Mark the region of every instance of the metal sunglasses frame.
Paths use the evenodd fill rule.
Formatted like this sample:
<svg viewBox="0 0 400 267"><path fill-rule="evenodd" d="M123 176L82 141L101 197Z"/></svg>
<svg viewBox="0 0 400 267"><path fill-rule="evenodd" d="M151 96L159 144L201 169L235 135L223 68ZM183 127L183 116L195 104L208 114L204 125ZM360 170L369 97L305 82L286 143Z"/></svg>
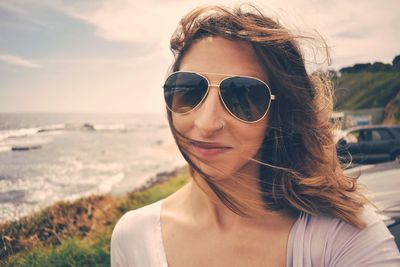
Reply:
<svg viewBox="0 0 400 267"><path fill-rule="evenodd" d="M199 107L203 102L209 93L210 87L217 87L218 89L219 97L225 108L233 117L242 122L247 123L256 123L260 121L265 117L269 110L272 100L276 100L276 96L272 93L270 88L267 83L266 83L260 79L251 76L235 75L216 73L201 72L185 71L176 71L167 76L166 81L173 75L179 73L186 73L195 74L203 78L207 81L208 87L206 92L203 97L195 107L188 111L182 113L173 111L167 104L167 109L174 113L183 115L193 111ZM220 85L224 81L234 77L239 77L250 78L258 81L265 85L267 89L270 96L268 106L265 112L262 117L257 120L253 121L247 121L240 118L233 114L227 106L224 101L221 94ZM218 83L220 84L211 84L209 80L203 75L208 75L227 76Z"/></svg>

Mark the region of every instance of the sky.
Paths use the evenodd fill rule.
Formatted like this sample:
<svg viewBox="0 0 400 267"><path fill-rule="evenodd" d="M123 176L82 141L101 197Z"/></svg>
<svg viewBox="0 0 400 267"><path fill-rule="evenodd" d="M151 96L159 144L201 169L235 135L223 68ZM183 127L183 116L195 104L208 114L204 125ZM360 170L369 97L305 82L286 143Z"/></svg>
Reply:
<svg viewBox="0 0 400 267"><path fill-rule="evenodd" d="M195 7L208 4L217 4L236 6L244 1L172 0L149 0L145 1L129 0L0 0L0 113L22 112L93 113L164 113L165 109L162 93L162 85L173 58L169 48L169 40L181 17ZM257 6L268 16L280 22L294 32L314 36L319 33L329 45L332 60L329 67L336 70L356 63L379 62L391 63L394 57L400 54L400 17L397 12L400 8L400 0L263 0L261 1L246 1ZM305 51L310 62L314 59L306 45ZM317 57L317 61L322 62L321 57Z"/></svg>

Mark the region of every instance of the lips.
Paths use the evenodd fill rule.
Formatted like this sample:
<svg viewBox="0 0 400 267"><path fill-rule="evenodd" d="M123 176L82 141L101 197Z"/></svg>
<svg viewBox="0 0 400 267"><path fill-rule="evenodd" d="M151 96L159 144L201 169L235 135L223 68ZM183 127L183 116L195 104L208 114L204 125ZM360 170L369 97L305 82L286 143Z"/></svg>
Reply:
<svg viewBox="0 0 400 267"><path fill-rule="evenodd" d="M197 141L195 141L191 143L191 144L194 150L199 154L203 156L211 156L218 155L224 153L229 150L233 148L232 147L226 146L220 143L213 143Z"/></svg>

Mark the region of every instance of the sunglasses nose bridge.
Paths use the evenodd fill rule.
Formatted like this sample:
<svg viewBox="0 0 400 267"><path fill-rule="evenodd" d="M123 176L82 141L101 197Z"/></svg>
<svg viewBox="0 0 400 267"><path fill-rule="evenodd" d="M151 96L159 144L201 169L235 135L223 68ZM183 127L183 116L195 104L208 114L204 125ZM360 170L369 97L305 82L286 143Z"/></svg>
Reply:
<svg viewBox="0 0 400 267"><path fill-rule="evenodd" d="M218 114L220 114L220 108L224 109L225 108L220 95L219 86L218 84L209 84L207 92L205 97L204 97L200 106L202 116L208 117L208 120L213 119L212 117L218 117L217 113ZM218 91L211 90L213 87Z"/></svg>
<svg viewBox="0 0 400 267"><path fill-rule="evenodd" d="M224 101L223 101L220 89L220 84L213 84L209 83L208 86L208 92L206 98L208 98L208 95L211 93L209 93L211 88L213 88L213 87L217 89L218 93L218 96L222 105L226 108Z"/></svg>

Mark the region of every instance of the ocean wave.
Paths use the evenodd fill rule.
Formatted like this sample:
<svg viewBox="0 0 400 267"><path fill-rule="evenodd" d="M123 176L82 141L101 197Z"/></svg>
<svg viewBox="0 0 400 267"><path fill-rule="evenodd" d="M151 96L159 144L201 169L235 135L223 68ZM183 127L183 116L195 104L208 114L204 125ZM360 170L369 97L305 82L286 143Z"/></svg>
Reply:
<svg viewBox="0 0 400 267"><path fill-rule="evenodd" d="M11 151L12 150L12 146L0 146L0 152L4 152Z"/></svg>
<svg viewBox="0 0 400 267"><path fill-rule="evenodd" d="M157 124L147 123L125 124L118 123L112 124L101 124L85 123L77 127L81 130L102 131L107 131L128 132L143 131L156 130L163 129L167 128L167 124Z"/></svg>
<svg viewBox="0 0 400 267"><path fill-rule="evenodd" d="M38 133L44 132L57 131L61 131L66 129L66 125L64 124L52 124L54 125L49 125L42 127L39 128Z"/></svg>
<svg viewBox="0 0 400 267"><path fill-rule="evenodd" d="M101 182L97 188L96 193L100 193L100 194L104 193L108 193L111 192L112 188L115 184L117 184L123 180L125 176L123 172L119 172L121 173L118 173L109 177L110 178L105 179Z"/></svg>
<svg viewBox="0 0 400 267"><path fill-rule="evenodd" d="M93 126L95 130L111 131L122 130L126 130L126 125L124 124L94 124Z"/></svg>
<svg viewBox="0 0 400 267"><path fill-rule="evenodd" d="M108 164L102 163L94 163L86 164L85 166L86 168L91 170L92 171L103 172L118 171L124 168L124 165L121 163L114 162L116 163L106 163Z"/></svg>
<svg viewBox="0 0 400 267"><path fill-rule="evenodd" d="M0 141L6 140L7 139L11 139L25 137L33 136L37 134L47 132L64 130L66 125L62 124L58 124L56 125L48 125L41 127L23 128L19 129L5 130L1 130L0 133Z"/></svg>
<svg viewBox="0 0 400 267"><path fill-rule="evenodd" d="M68 169L70 169L76 171L80 171L82 170L84 166L84 162L82 161L81 161L75 157L67 156L63 156L58 159L61 164L62 162L62 165L61 170L57 170L60 171L65 171Z"/></svg>
<svg viewBox="0 0 400 267"><path fill-rule="evenodd" d="M0 131L0 141L10 138L14 138L30 136L37 134L40 128L21 128L23 129L8 130L4 130Z"/></svg>

